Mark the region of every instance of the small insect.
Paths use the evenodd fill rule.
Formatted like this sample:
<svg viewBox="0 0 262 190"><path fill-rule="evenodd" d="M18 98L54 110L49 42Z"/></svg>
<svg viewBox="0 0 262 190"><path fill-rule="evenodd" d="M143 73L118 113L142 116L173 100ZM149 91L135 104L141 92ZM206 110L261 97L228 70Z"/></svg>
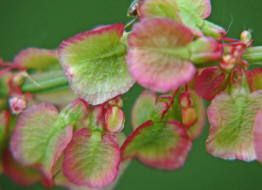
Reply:
<svg viewBox="0 0 262 190"><path fill-rule="evenodd" d="M128 11L127 15L130 16L136 16L137 14L137 8L139 4L140 3L144 0L134 0L131 4L128 10Z"/></svg>

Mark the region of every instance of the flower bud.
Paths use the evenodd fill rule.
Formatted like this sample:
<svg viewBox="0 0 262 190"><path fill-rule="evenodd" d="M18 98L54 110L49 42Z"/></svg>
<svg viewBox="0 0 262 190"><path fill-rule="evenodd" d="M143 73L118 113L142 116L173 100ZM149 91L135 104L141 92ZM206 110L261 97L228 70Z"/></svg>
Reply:
<svg viewBox="0 0 262 190"><path fill-rule="evenodd" d="M108 109L105 116L105 129L109 132L113 133L117 132L121 132L124 126L124 124L125 118L124 113L119 107L113 106Z"/></svg>
<svg viewBox="0 0 262 190"><path fill-rule="evenodd" d="M180 104L182 111L182 122L185 127L189 128L195 124L197 120L197 114L194 105L193 101L192 101L190 93L187 91L185 91L181 93L180 98Z"/></svg>
<svg viewBox="0 0 262 190"><path fill-rule="evenodd" d="M225 55L225 57L224 55L220 64L221 69L222 69L226 71L231 71L235 66L236 62L236 58L232 55Z"/></svg>
<svg viewBox="0 0 262 190"><path fill-rule="evenodd" d="M23 84L24 80L24 73L22 72L20 72L16 74L15 75L13 78L12 82L14 86L21 86Z"/></svg>
<svg viewBox="0 0 262 190"><path fill-rule="evenodd" d="M241 41L245 44L248 45L252 39L252 35L251 35L250 31L245 30L245 31L242 32L240 36Z"/></svg>
<svg viewBox="0 0 262 190"><path fill-rule="evenodd" d="M183 108L185 108L193 106L193 103L190 97L190 93L186 91L185 91L181 93L180 98L180 106Z"/></svg>
<svg viewBox="0 0 262 190"><path fill-rule="evenodd" d="M183 125L189 129L192 126L197 122L197 115L196 111L194 107L190 107L182 109L182 121Z"/></svg>
<svg viewBox="0 0 262 190"><path fill-rule="evenodd" d="M13 97L9 99L9 102L12 113L17 114L21 113L26 107L26 103L25 99L21 96L19 97Z"/></svg>
<svg viewBox="0 0 262 190"><path fill-rule="evenodd" d="M191 61L194 63L204 63L218 60L222 57L223 53L223 46L218 42L212 38L208 37L201 37L188 45L189 50L191 53Z"/></svg>

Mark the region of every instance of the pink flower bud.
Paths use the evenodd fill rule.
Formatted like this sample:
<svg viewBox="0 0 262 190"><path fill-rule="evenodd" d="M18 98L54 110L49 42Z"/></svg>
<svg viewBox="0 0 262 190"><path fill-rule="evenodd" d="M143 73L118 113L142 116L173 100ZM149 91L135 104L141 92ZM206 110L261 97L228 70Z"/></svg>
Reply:
<svg viewBox="0 0 262 190"><path fill-rule="evenodd" d="M194 107L190 107L186 108L182 108L182 122L184 126L188 129L194 125L197 121L198 120L196 111Z"/></svg>
<svg viewBox="0 0 262 190"><path fill-rule="evenodd" d="M189 129L192 126L196 123L197 119L197 115L190 93L187 91L185 91L181 93L180 98L180 105L182 109L182 121L183 125Z"/></svg>
<svg viewBox="0 0 262 190"><path fill-rule="evenodd" d="M186 91L185 91L181 93L180 98L180 106L183 108L185 108L193 106L193 103L190 96L190 93Z"/></svg>
<svg viewBox="0 0 262 190"><path fill-rule="evenodd" d="M26 107L26 102L24 98L22 97L13 97L9 99L9 102L12 113L17 114L21 113Z"/></svg>
<svg viewBox="0 0 262 190"><path fill-rule="evenodd" d="M124 112L119 108L115 106L113 106L108 109L105 116L105 129L109 132L115 133L116 132L121 132L124 127L124 123L125 119Z"/></svg>
<svg viewBox="0 0 262 190"><path fill-rule="evenodd" d="M220 64L220 68L226 71L230 71L235 67L237 60L233 55L229 54L224 56L223 57L223 58Z"/></svg>
<svg viewBox="0 0 262 190"><path fill-rule="evenodd" d="M242 32L240 36L241 41L245 44L248 45L249 45L252 40L252 36L250 31L245 30L245 31Z"/></svg>

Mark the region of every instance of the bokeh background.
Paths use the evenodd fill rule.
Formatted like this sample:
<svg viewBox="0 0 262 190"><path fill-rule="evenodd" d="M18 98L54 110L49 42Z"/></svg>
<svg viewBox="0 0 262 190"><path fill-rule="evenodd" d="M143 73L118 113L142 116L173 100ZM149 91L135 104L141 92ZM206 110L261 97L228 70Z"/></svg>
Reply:
<svg viewBox="0 0 262 190"><path fill-rule="evenodd" d="M126 11L132 0L0 0L0 57L7 61L11 61L12 59L19 51L28 47L37 47L54 49L58 47L61 41L76 34L90 29L97 25L104 24L108 24L121 22L125 23L129 20L126 16ZM239 161L226 161L212 157L205 150L205 139L207 138L209 125L207 123L201 136L193 143L193 147L188 157L184 167L178 170L169 172L165 172L149 168L141 164L134 160L121 178L115 190L169 190L173 189L182 190L262 190L262 165L256 162L246 163ZM238 38L241 31L245 29L252 29L256 45L262 44L262 0L256 0L249 1L245 0L212 0L213 11L209 20L221 25L226 29L231 37ZM126 134L130 134L131 130L129 117L132 105L142 88L137 85L124 96L125 102L125 111L127 119L125 129ZM31 187L20 187L15 184L6 177L1 175L0 180L0 185L3 190L22 190L27 189L38 190L45 189L39 183ZM55 187L54 190L63 188Z"/></svg>

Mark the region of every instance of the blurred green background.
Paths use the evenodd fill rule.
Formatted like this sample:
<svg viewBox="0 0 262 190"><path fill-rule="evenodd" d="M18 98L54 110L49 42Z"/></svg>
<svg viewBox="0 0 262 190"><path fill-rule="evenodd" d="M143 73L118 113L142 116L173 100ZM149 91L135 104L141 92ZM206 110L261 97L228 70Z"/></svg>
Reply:
<svg viewBox="0 0 262 190"><path fill-rule="evenodd" d="M127 23L126 11L132 0L0 0L0 56L9 62L21 50L28 47L57 48L61 41L76 34L92 28L97 25L122 22ZM226 161L212 157L205 150L205 140L208 134L208 124L206 124L204 131L200 137L193 143L193 147L188 157L184 167L178 170L170 172L165 172L149 168L135 161L132 162L118 183L116 190L168 190L172 189L183 190L262 190L262 166L256 162L248 163L237 161ZM262 14L261 10L262 4L262 0L212 0L213 9L212 16L208 19L220 25L228 30L229 36L238 38L240 32L244 29L252 29L256 45L262 44ZM129 118L131 107L142 88L135 85L125 97L125 111L128 117L125 131L128 135L131 132ZM20 187L15 184L6 177L1 175L0 180L0 185L3 190L44 189L40 184L30 187ZM61 188L51 188L54 189L63 189Z"/></svg>

